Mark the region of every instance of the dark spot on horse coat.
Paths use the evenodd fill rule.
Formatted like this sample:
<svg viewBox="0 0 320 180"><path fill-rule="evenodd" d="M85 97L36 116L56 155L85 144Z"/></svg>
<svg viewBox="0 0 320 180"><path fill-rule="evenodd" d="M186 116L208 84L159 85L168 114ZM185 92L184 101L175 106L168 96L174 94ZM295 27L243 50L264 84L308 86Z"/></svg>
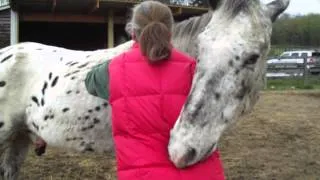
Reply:
<svg viewBox="0 0 320 180"><path fill-rule="evenodd" d="M70 67L75 65L79 63L80 62L73 62L75 63L71 63L70 66Z"/></svg>
<svg viewBox="0 0 320 180"><path fill-rule="evenodd" d="M81 130L82 131L86 131L88 129L86 127L82 127Z"/></svg>
<svg viewBox="0 0 320 180"><path fill-rule="evenodd" d="M237 56L235 58L237 61L241 59L239 58L241 57Z"/></svg>
<svg viewBox="0 0 320 180"><path fill-rule="evenodd" d="M61 57L60 60L61 62L63 59L63 57Z"/></svg>
<svg viewBox="0 0 320 180"><path fill-rule="evenodd" d="M70 108L65 108L61 110L64 112L66 112L70 110Z"/></svg>
<svg viewBox="0 0 320 180"><path fill-rule="evenodd" d="M91 129L95 126L93 124L89 126L88 125L87 129Z"/></svg>
<svg viewBox="0 0 320 180"><path fill-rule="evenodd" d="M76 94L79 94L81 92L78 90L77 89Z"/></svg>
<svg viewBox="0 0 320 180"><path fill-rule="evenodd" d="M215 95L215 98L217 101L220 100L221 95L222 94L218 93L213 94Z"/></svg>
<svg viewBox="0 0 320 180"><path fill-rule="evenodd" d="M69 94L73 91L70 90L65 93Z"/></svg>
<svg viewBox="0 0 320 180"><path fill-rule="evenodd" d="M2 63L6 61L12 57L13 55L12 54L7 56L0 62Z"/></svg>
<svg viewBox="0 0 320 180"><path fill-rule="evenodd" d="M53 50L53 52L57 52L57 50Z"/></svg>
<svg viewBox="0 0 320 180"><path fill-rule="evenodd" d="M94 111L90 109L89 108L88 112L91 113Z"/></svg>
<svg viewBox="0 0 320 180"><path fill-rule="evenodd" d="M200 100L195 106L195 110L193 111L191 115L193 118L192 119L198 116L198 115L200 111L204 105L204 101L202 100Z"/></svg>
<svg viewBox="0 0 320 180"><path fill-rule="evenodd" d="M98 118L94 118L94 124L96 124L100 123L100 120Z"/></svg>
<svg viewBox="0 0 320 180"><path fill-rule="evenodd" d="M34 102L39 106L40 106L39 102L37 98L38 97L32 96L31 98L33 102Z"/></svg>
<svg viewBox="0 0 320 180"><path fill-rule="evenodd" d="M41 98L41 106L44 106L45 103L44 98Z"/></svg>
<svg viewBox="0 0 320 180"><path fill-rule="evenodd" d="M236 75L238 75L240 71L239 69L236 69L235 72Z"/></svg>
<svg viewBox="0 0 320 180"><path fill-rule="evenodd" d="M231 59L228 63L229 66L232 67L234 66L234 63Z"/></svg>
<svg viewBox="0 0 320 180"><path fill-rule="evenodd" d="M38 131L39 130L39 126L37 125L33 122L32 123L33 127Z"/></svg>
<svg viewBox="0 0 320 180"><path fill-rule="evenodd" d="M53 87L57 84L59 77L57 75L52 82L51 87Z"/></svg>
<svg viewBox="0 0 320 180"><path fill-rule="evenodd" d="M63 77L68 77L69 76L77 73L81 71L79 70L75 70L75 71L68 73Z"/></svg>
<svg viewBox="0 0 320 180"><path fill-rule="evenodd" d="M49 119L49 116L47 115L45 115L44 119L45 121Z"/></svg>
<svg viewBox="0 0 320 180"><path fill-rule="evenodd" d="M90 116L86 116L84 117L85 119L86 120L90 119Z"/></svg>
<svg viewBox="0 0 320 180"><path fill-rule="evenodd" d="M68 62L64 65L69 65L74 62L70 61Z"/></svg>
<svg viewBox="0 0 320 180"><path fill-rule="evenodd" d="M50 72L49 75L49 80L51 80L52 76L52 72Z"/></svg>
<svg viewBox="0 0 320 180"><path fill-rule="evenodd" d="M0 128L2 128L4 124L4 122L0 122Z"/></svg>
<svg viewBox="0 0 320 180"><path fill-rule="evenodd" d="M74 76L70 78L72 79L70 80L73 80L77 78Z"/></svg>
<svg viewBox="0 0 320 180"><path fill-rule="evenodd" d="M0 81L0 87L4 87L6 84L6 82L4 81Z"/></svg>
<svg viewBox="0 0 320 180"><path fill-rule="evenodd" d="M86 144L83 140L80 144L80 146L84 146Z"/></svg>
<svg viewBox="0 0 320 180"><path fill-rule="evenodd" d="M54 117L54 115L52 115L51 114L50 119L53 119Z"/></svg>
<svg viewBox="0 0 320 180"><path fill-rule="evenodd" d="M98 106L96 107L95 108L96 111L100 111L101 108Z"/></svg>
<svg viewBox="0 0 320 180"><path fill-rule="evenodd" d="M86 58L92 57L91 56L91 55L87 55Z"/></svg>
<svg viewBox="0 0 320 180"><path fill-rule="evenodd" d="M241 84L241 88L237 94L236 93L236 98L240 100L243 100L244 97L246 93L247 93L251 90L250 89L246 84L244 80L242 80Z"/></svg>
<svg viewBox="0 0 320 180"><path fill-rule="evenodd" d="M229 121L228 117L227 119L226 117L224 120L224 123L228 123Z"/></svg>
<svg viewBox="0 0 320 180"><path fill-rule="evenodd" d="M87 144L84 150L86 151L93 152L94 152L94 149L91 147L92 146Z"/></svg>
<svg viewBox="0 0 320 180"><path fill-rule="evenodd" d="M48 85L48 84L49 83L45 82L42 89L42 94L45 95L45 91Z"/></svg>
<svg viewBox="0 0 320 180"><path fill-rule="evenodd" d="M92 124L87 127L83 127L82 126L81 131L86 131L86 130L94 128L94 124Z"/></svg>
<svg viewBox="0 0 320 180"><path fill-rule="evenodd" d="M42 48L38 48L35 50L44 50Z"/></svg>
<svg viewBox="0 0 320 180"><path fill-rule="evenodd" d="M106 102L102 104L105 108L106 107L108 106L108 103Z"/></svg>
<svg viewBox="0 0 320 180"><path fill-rule="evenodd" d="M82 68L87 66L89 63L84 63L86 64L83 64L79 66L78 67L78 68Z"/></svg>

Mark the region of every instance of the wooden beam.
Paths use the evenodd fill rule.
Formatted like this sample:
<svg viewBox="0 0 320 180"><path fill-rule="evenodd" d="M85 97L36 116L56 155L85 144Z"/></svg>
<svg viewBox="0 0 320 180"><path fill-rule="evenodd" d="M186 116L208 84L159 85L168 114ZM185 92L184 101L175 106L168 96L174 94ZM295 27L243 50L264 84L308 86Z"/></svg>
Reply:
<svg viewBox="0 0 320 180"><path fill-rule="evenodd" d="M51 12L54 12L56 8L57 3L56 0L52 0L52 3Z"/></svg>
<svg viewBox="0 0 320 180"><path fill-rule="evenodd" d="M60 14L54 13L56 14L50 13L29 13L25 12L20 14L20 21L31 22L61 22L80 23L107 23L109 19L104 16L89 15L75 14ZM126 19L127 18L118 16L119 17L113 17L113 24L124 24L126 23Z"/></svg>
<svg viewBox="0 0 320 180"><path fill-rule="evenodd" d="M108 21L107 19L108 25L108 48L110 48L114 47L114 14L113 10L109 9L108 12Z"/></svg>
<svg viewBox="0 0 320 180"><path fill-rule="evenodd" d="M171 7L172 12L174 16L179 15L181 15L183 11L183 8L181 7Z"/></svg>
<svg viewBox="0 0 320 180"><path fill-rule="evenodd" d="M89 12L92 13L98 9L99 9L100 5L100 0L95 0L93 7L91 8Z"/></svg>
<svg viewBox="0 0 320 180"><path fill-rule="evenodd" d="M10 10L11 15L10 24L10 44L13 45L18 43L19 41L19 16L18 12L16 12L12 10Z"/></svg>

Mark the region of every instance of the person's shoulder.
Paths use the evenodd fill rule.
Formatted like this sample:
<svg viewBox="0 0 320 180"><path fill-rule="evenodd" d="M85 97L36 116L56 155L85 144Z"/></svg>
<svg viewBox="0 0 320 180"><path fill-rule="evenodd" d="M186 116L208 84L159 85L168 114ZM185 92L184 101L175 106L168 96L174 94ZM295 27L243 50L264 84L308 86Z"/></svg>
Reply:
<svg viewBox="0 0 320 180"><path fill-rule="evenodd" d="M172 57L174 61L186 62L186 63L190 62L188 63L192 63L196 62L196 59L192 57L186 53L174 48L172 51Z"/></svg>
<svg viewBox="0 0 320 180"><path fill-rule="evenodd" d="M134 61L132 60L137 59L133 57L138 57L139 55L139 49L130 49L130 50L123 52L120 54L112 58L112 62L115 64L121 63L125 61Z"/></svg>

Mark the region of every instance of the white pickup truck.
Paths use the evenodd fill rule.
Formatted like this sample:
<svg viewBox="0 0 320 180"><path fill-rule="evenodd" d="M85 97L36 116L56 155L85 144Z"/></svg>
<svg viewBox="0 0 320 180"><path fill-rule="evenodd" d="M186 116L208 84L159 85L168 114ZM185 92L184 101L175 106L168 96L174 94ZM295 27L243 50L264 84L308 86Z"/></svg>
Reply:
<svg viewBox="0 0 320 180"><path fill-rule="evenodd" d="M320 72L320 53L319 51L311 50L303 50L301 51L288 51L284 52L277 58L268 59L267 62L269 70L270 69L274 69L278 68L285 69L292 69L296 68L299 69L304 68L305 59L307 62L306 67L309 71L310 73L315 74L319 74Z"/></svg>

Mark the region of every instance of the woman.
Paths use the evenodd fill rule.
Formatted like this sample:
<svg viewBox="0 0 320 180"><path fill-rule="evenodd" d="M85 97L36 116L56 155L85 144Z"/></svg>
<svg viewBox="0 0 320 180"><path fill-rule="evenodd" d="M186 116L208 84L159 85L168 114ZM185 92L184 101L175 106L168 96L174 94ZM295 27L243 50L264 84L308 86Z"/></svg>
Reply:
<svg viewBox="0 0 320 180"><path fill-rule="evenodd" d="M93 95L109 100L112 108L112 126L117 164L117 175L119 180L202 180L219 180L224 179L223 169L219 157L218 152L216 152L206 160L191 167L183 169L178 169L170 162L167 148L169 140L169 133L175 122L189 93L195 68L195 60L173 48L170 42L171 38L171 31L173 24L173 17L170 9L165 5L155 1L145 1L134 8L131 22L132 28L132 36L135 42L132 48L128 51L114 58L111 62L100 65L87 74L86 85L88 92Z"/></svg>

